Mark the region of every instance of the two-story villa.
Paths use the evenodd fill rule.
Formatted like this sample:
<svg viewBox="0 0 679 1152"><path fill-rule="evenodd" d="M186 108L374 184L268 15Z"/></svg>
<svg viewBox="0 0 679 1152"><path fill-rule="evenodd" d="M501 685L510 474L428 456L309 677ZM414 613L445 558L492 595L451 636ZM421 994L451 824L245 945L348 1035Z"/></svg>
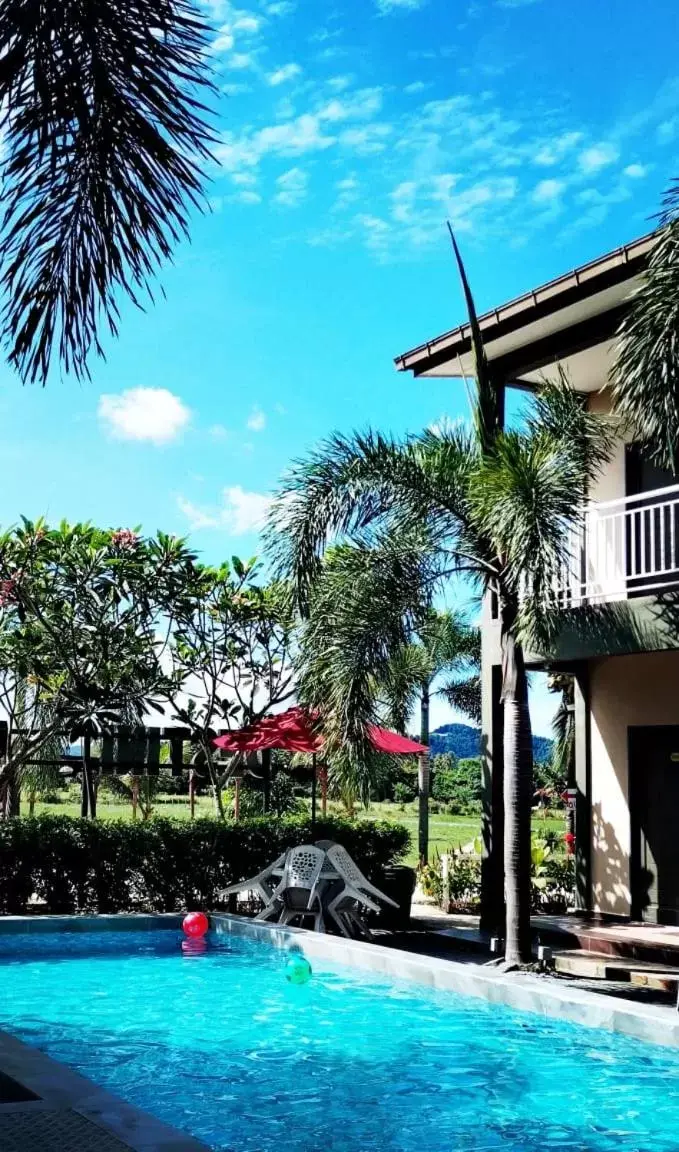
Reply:
<svg viewBox="0 0 679 1152"><path fill-rule="evenodd" d="M621 426L615 453L591 494L583 538L572 543L572 561L559 590L566 611L563 630L554 651L531 659L535 668L558 668L575 676L576 764L576 840L577 904L584 912L679 924L679 486L677 478L646 461ZM642 274L654 237L649 235L488 312L479 320L490 367L501 387L532 390L560 366L594 412L610 413L609 375L613 359L615 333ZM498 627L487 604L483 616L483 725L486 793L485 816L484 910L486 923L492 924L502 903L502 716L499 701L500 657ZM469 328L466 324L397 357L397 367L419 378L472 375Z"/></svg>

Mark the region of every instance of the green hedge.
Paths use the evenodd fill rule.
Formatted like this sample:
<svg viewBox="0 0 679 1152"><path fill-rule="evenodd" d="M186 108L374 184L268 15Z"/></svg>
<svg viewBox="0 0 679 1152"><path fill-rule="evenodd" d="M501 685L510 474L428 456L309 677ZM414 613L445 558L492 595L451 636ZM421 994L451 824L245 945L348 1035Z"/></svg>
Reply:
<svg viewBox="0 0 679 1152"><path fill-rule="evenodd" d="M33 895L52 913L113 912L132 910L170 911L214 906L218 890L257 873L287 848L314 839L333 839L343 844L368 876L377 878L384 867L399 860L409 849L410 837L406 828L384 822L351 822L335 819L317 822L313 838L309 818L276 819L263 817L234 824L207 819L184 822L158 818L144 824L113 821L91 821L48 815L32 818L16 818L0 823L0 914L24 914Z"/></svg>

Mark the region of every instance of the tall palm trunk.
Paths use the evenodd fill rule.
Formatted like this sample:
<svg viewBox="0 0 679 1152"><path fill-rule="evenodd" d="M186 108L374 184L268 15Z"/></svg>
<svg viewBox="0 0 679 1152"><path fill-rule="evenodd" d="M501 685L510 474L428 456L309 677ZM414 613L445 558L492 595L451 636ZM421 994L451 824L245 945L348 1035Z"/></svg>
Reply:
<svg viewBox="0 0 679 1152"><path fill-rule="evenodd" d="M523 650L515 635L516 610L511 607L502 612L502 696L504 715L504 858L506 913L506 938L505 961L508 968L530 962L532 953L530 918L531 896L531 816L533 767L532 760L532 739L528 697L528 687Z"/></svg>
<svg viewBox="0 0 679 1152"><path fill-rule="evenodd" d="M420 865L424 866L428 863L430 770L428 753L423 753L419 758L418 771L418 790L419 806L418 829L418 850ZM420 731L420 739L422 744L429 745L430 731L430 684L425 681L421 688L420 711L421 722Z"/></svg>

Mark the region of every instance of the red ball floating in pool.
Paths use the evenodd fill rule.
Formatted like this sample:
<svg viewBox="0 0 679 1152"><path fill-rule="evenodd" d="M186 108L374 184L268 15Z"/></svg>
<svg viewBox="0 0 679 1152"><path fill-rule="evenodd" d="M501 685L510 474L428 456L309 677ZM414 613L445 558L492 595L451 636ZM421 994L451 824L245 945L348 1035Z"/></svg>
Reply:
<svg viewBox="0 0 679 1152"><path fill-rule="evenodd" d="M182 927L185 935L193 939L199 939L205 936L209 927L209 923L207 918L203 912L191 912L184 918Z"/></svg>

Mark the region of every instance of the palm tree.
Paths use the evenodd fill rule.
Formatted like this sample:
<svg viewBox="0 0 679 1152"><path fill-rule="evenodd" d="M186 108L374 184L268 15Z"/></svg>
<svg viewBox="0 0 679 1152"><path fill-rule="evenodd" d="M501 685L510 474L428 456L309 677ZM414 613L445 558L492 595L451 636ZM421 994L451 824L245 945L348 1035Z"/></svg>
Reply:
<svg viewBox="0 0 679 1152"><path fill-rule="evenodd" d="M317 708L329 690L344 683L347 670L355 693L360 676L365 699L372 698L380 718L404 734L415 711L419 707L421 743L429 745L431 697L437 693L475 720L480 719L480 636L478 630L468 627L457 613L437 611L431 603L432 581L423 578L419 603L415 600L394 620L394 602L389 595L395 579L390 565L403 563L406 551L390 540L366 548L340 544L327 554L320 579L315 583L310 623L302 635L301 693ZM419 804L419 856L425 863L428 858L429 773L427 756L420 757ZM371 771L376 763L372 757L360 766L367 775L362 792L369 793ZM433 564L422 541L420 572L423 577ZM370 646L374 637L384 638L383 650L377 655ZM412 574L418 572L416 540L412 540Z"/></svg>
<svg viewBox="0 0 679 1152"><path fill-rule="evenodd" d="M380 595L385 607L383 630L366 642L360 660L348 655L341 677L335 683L326 673L342 661L325 656L325 682L315 689L330 739L356 760L366 747L366 726L374 714L374 701L366 690L363 663L371 654L382 660L408 617L416 618L423 580L431 582L432 592L456 574L470 578L480 593L493 593L497 600L502 650L502 699L504 715L504 753L506 964L510 968L530 959L530 826L532 791L532 744L524 648L548 644L559 612L554 589L569 559L567 542L581 525L581 510L589 487L610 454L611 436L601 419L589 414L563 377L541 388L523 430L502 430L500 388L489 373L469 284L453 237L469 315L476 365L472 426L427 430L402 442L378 432L333 437L290 470L272 507L268 544L280 569L293 578L301 611L308 614L327 547L339 537L360 548L388 540L393 554ZM428 545L422 552L408 544L414 533Z"/></svg>
<svg viewBox="0 0 679 1152"><path fill-rule="evenodd" d="M4 0L0 8L0 131L5 139L0 188L4 210L0 234L0 281L5 301L1 323L10 358L24 381L45 383L55 354L64 369L86 377L89 353L101 353L100 328L103 323L116 335L121 291L138 304L150 290L154 274L187 229L189 208L198 205L211 136L204 99L211 90L206 63L207 27L191 0L113 0L97 3L63 0L48 3Z"/></svg>
<svg viewBox="0 0 679 1152"><path fill-rule="evenodd" d="M481 697L478 669L470 675L469 663L478 666L480 659L480 635L477 629L468 628L456 614L430 609L410 644L397 650L392 658L383 692L389 702L387 715L395 726L409 704L411 716L415 704L419 702L421 743L430 746L430 707L432 695L440 695L475 719L480 719ZM429 857L429 804L430 778L428 755L420 756L418 796L419 806L418 833L418 855L421 865L427 864ZM445 682L439 683L442 676L449 677Z"/></svg>
<svg viewBox="0 0 679 1152"><path fill-rule="evenodd" d="M629 421L650 458L669 470L679 471L679 180L674 180L665 196L657 240L651 253L644 281L621 325L619 336L619 348L613 371L613 393L615 406L620 415Z"/></svg>

